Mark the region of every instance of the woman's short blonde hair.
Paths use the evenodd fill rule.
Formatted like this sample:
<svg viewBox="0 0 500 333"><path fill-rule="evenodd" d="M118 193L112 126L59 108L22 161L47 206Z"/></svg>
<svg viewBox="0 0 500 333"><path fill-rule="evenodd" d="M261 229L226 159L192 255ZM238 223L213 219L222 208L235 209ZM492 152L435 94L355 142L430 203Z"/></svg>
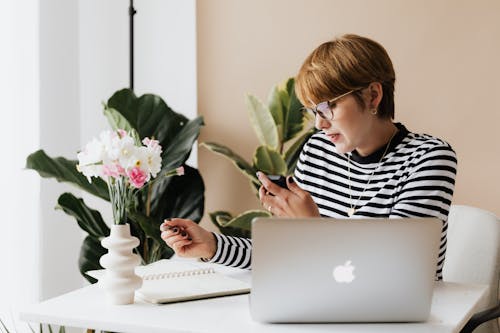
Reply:
<svg viewBox="0 0 500 333"><path fill-rule="evenodd" d="M304 106L312 107L318 103L334 98L351 90L367 87L371 82L381 82L383 90L383 97L378 107L378 117L394 119L394 95L395 73L392 63L385 49L378 43L368 38L352 34L347 34L328 42L323 43L318 47L306 58L297 75L295 85L296 94ZM365 107L360 91L356 91L353 95L363 108Z"/></svg>

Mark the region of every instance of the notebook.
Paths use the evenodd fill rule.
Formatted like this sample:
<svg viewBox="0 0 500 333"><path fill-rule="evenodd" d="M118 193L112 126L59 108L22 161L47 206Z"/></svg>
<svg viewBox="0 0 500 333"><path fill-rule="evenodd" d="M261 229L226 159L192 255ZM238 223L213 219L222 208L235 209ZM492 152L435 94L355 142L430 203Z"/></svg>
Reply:
<svg viewBox="0 0 500 333"><path fill-rule="evenodd" d="M143 278L143 284L141 288L136 291L136 297L144 301L152 303L162 304L201 299L249 293L250 291L250 285L243 281L222 274L216 271L211 265L202 263L197 264L186 261L162 259L154 263L144 266L140 266L136 268L136 273ZM96 273L89 274L96 277Z"/></svg>
<svg viewBox="0 0 500 333"><path fill-rule="evenodd" d="M185 262L164 259L150 265L138 268L138 274L143 277L143 286L135 292L137 297L148 302L160 304L216 297L248 293L250 292L250 287L247 283L217 272L210 266L205 267L195 265Z"/></svg>
<svg viewBox="0 0 500 333"><path fill-rule="evenodd" d="M417 219L368 219L364 220L261 218L253 220L252 231L253 246L252 263L252 292L250 296L250 310L253 319L262 322L402 322L425 321L429 316L438 257L442 225L440 220L431 218Z"/></svg>

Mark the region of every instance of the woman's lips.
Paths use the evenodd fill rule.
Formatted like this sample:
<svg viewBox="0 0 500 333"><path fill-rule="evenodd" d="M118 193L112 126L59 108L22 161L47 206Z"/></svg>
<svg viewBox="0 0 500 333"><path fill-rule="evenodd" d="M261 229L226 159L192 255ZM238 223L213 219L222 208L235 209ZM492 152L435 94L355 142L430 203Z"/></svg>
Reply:
<svg viewBox="0 0 500 333"><path fill-rule="evenodd" d="M340 140L340 136L342 136L338 133L334 133L336 134L327 134L327 135L333 143L334 143Z"/></svg>

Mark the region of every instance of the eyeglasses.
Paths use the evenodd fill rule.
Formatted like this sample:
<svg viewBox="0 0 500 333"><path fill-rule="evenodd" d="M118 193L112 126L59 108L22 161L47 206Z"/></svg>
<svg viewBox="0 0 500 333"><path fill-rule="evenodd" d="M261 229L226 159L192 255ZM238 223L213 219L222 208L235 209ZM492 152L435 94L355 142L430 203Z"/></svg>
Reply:
<svg viewBox="0 0 500 333"><path fill-rule="evenodd" d="M319 115L322 118L326 120L333 120L334 116L334 114L333 110L336 106L335 102L348 95L354 92L364 89L365 88L360 88L356 89L353 89L330 100L322 102L318 104L312 109L310 108L306 108L307 111L312 112L315 116Z"/></svg>

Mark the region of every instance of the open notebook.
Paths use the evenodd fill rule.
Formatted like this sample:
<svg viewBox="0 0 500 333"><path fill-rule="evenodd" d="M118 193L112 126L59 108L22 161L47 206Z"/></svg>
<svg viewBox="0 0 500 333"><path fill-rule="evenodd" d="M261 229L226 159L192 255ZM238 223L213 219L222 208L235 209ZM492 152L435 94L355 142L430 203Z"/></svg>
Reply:
<svg viewBox="0 0 500 333"><path fill-rule="evenodd" d="M140 299L148 302L160 304L216 297L248 293L250 292L250 284L217 272L208 265L196 265L188 262L164 259L145 266L140 266L136 268L136 273L143 278L143 284L141 288L136 291L136 296ZM99 278L94 270L92 276Z"/></svg>

